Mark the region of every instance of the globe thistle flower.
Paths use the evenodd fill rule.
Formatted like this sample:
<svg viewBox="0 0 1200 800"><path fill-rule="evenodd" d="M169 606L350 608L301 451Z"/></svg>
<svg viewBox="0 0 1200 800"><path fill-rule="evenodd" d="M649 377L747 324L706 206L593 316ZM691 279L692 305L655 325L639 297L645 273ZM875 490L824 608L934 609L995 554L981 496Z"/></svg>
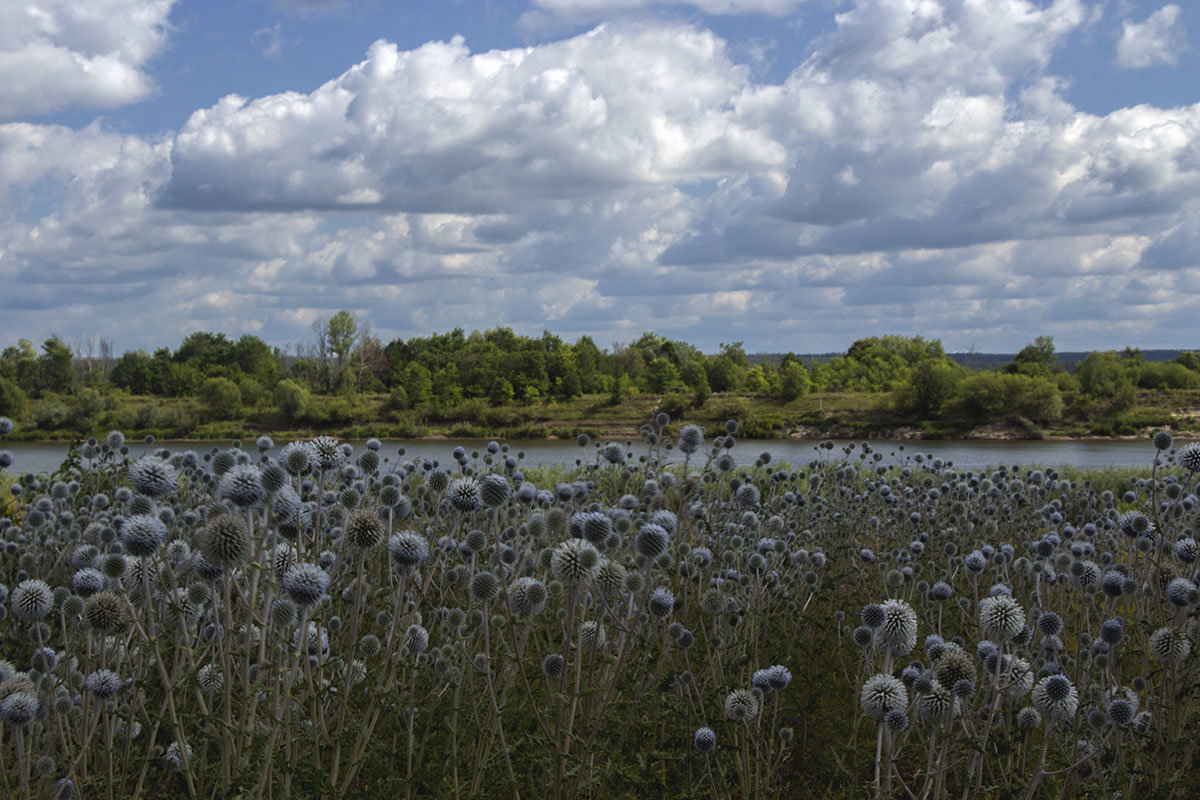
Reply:
<svg viewBox="0 0 1200 800"><path fill-rule="evenodd" d="M542 582L532 577L520 577L509 588L508 595L510 607L514 614L519 617L528 618L535 616L542 611L548 600L548 590Z"/></svg>
<svg viewBox="0 0 1200 800"><path fill-rule="evenodd" d="M980 603L980 623L983 634L1002 643L1010 641L1018 635L1024 626L1024 610L1017 601L1010 596L1004 594L983 599Z"/></svg>
<svg viewBox="0 0 1200 800"><path fill-rule="evenodd" d="M238 566L249 560L253 547L250 532L244 519L239 516L220 513L209 518L208 522L200 533L198 544L202 555L210 563L217 566Z"/></svg>
<svg viewBox="0 0 1200 800"><path fill-rule="evenodd" d="M703 429L693 423L685 426L681 429L678 439L678 450L686 455L691 455L698 451L703 444L704 440L704 436Z"/></svg>
<svg viewBox="0 0 1200 800"><path fill-rule="evenodd" d="M757 717L760 712L760 703L758 698L753 692L743 689L739 689L731 692L725 700L724 707L727 718L734 722L741 723L747 723Z"/></svg>
<svg viewBox="0 0 1200 800"><path fill-rule="evenodd" d="M472 575L469 585L469 589L472 597L479 602L488 602L494 599L499 591L499 581L496 575L487 571L481 571Z"/></svg>
<svg viewBox="0 0 1200 800"><path fill-rule="evenodd" d="M282 585L285 591L293 602L302 607L307 607L313 605L328 591L330 580L328 574L315 565L307 563L303 563L293 566L284 573L282 580Z"/></svg>
<svg viewBox="0 0 1200 800"><path fill-rule="evenodd" d="M388 541L388 551L394 561L401 566L410 567L418 565L427 560L429 553L428 543L424 536L414 531L405 531L391 535Z"/></svg>
<svg viewBox="0 0 1200 800"><path fill-rule="evenodd" d="M919 693L917 699L917 713L920 718L936 723L948 721L957 711L956 698L951 691L938 681L930 679L927 683L919 688L926 690Z"/></svg>
<svg viewBox="0 0 1200 800"><path fill-rule="evenodd" d="M602 512L579 512L571 516L568 525L570 531L579 538L585 539L595 545L600 545L607 541L614 531L611 518Z"/></svg>
<svg viewBox="0 0 1200 800"><path fill-rule="evenodd" d="M1192 537L1186 537L1179 540L1175 543L1174 550L1175 554L1178 559L1186 564L1191 564L1195 562L1200 554L1200 548Z"/></svg>
<svg viewBox="0 0 1200 800"><path fill-rule="evenodd" d="M1152 442L1156 450L1161 451L1169 450L1173 443L1173 439L1171 433L1165 430L1161 430L1154 433L1152 437Z"/></svg>
<svg viewBox="0 0 1200 800"><path fill-rule="evenodd" d="M886 613L881 605L875 603L871 603L863 607L861 615L862 624L873 630L878 628L883 625L886 620Z"/></svg>
<svg viewBox="0 0 1200 800"><path fill-rule="evenodd" d="M1200 442L1190 442L1180 447L1176 455L1176 463L1188 471L1193 472L1200 470Z"/></svg>
<svg viewBox="0 0 1200 800"><path fill-rule="evenodd" d="M1032 690L1034 679L1034 672L1029 662L1017 656L1005 655L1002 667L1002 674L1006 675L1008 684L1002 689L1007 696L1015 698L1021 697L1028 693Z"/></svg>
<svg viewBox="0 0 1200 800"><path fill-rule="evenodd" d="M1186 578L1179 577L1170 581L1165 592L1167 599L1171 604L1179 608L1183 608L1200 601L1200 594L1195 583Z"/></svg>
<svg viewBox="0 0 1200 800"><path fill-rule="evenodd" d="M628 573L622 565L610 559L603 558L597 570L593 583L602 592L606 595L612 596L622 591Z"/></svg>
<svg viewBox="0 0 1200 800"><path fill-rule="evenodd" d="M908 695L907 690L903 683L893 676L881 673L873 676L866 681L862 688L860 699L860 703L863 710L871 719L881 721L890 710L906 710L908 703Z"/></svg>
<svg viewBox="0 0 1200 800"><path fill-rule="evenodd" d="M649 559L654 559L666 551L670 541L670 535L662 526L652 523L642 525L635 537L635 548L638 553Z"/></svg>
<svg viewBox="0 0 1200 800"><path fill-rule="evenodd" d="M422 626L418 624L412 624L407 630L404 638L402 647L411 656L415 656L426 651L429 644L429 635L427 630Z"/></svg>
<svg viewBox="0 0 1200 800"><path fill-rule="evenodd" d="M896 657L906 656L916 645L917 617L916 613L906 601L898 599L889 599L882 604L885 614L885 619L882 625L874 631L874 645L876 649Z"/></svg>
<svg viewBox="0 0 1200 800"><path fill-rule="evenodd" d="M960 680L974 681L977 675L975 663L968 653L953 643L946 645L946 648L933 666L932 671L938 682L947 687L952 687Z"/></svg>
<svg viewBox="0 0 1200 800"><path fill-rule="evenodd" d="M735 498L738 504L749 507L757 507L760 502L760 493L758 488L752 483L744 483L736 489Z"/></svg>
<svg viewBox="0 0 1200 800"><path fill-rule="evenodd" d="M953 588L947 583L939 581L934 583L929 590L929 597L936 602L944 602L950 599L953 595Z"/></svg>
<svg viewBox="0 0 1200 800"><path fill-rule="evenodd" d="M1045 636L1055 636L1060 635L1063 629L1063 623L1061 617L1055 612L1050 611L1041 613L1038 617L1036 624L1039 631Z"/></svg>
<svg viewBox="0 0 1200 800"><path fill-rule="evenodd" d="M197 673L197 681L201 690L207 694L212 694L221 690L224 684L224 676L219 667L215 664L206 664L199 669Z"/></svg>
<svg viewBox="0 0 1200 800"><path fill-rule="evenodd" d="M279 463L290 475L298 477L312 472L316 468L317 458L315 449L310 442L294 441L287 444L279 451Z"/></svg>
<svg viewBox="0 0 1200 800"><path fill-rule="evenodd" d="M1041 679L1033 688L1032 696L1034 707L1046 718L1053 722L1063 721L1073 719L1078 709L1078 692L1066 675L1056 674Z"/></svg>
<svg viewBox="0 0 1200 800"><path fill-rule="evenodd" d="M601 555L588 541L577 539L569 539L555 548L551 557L551 571L556 580L568 587L584 585L593 582L600 567Z"/></svg>
<svg viewBox="0 0 1200 800"><path fill-rule="evenodd" d="M90 673L87 677L85 685L89 693L102 701L112 700L123 685L123 682L119 675L109 669L103 669Z"/></svg>
<svg viewBox="0 0 1200 800"><path fill-rule="evenodd" d="M78 570L72 577L72 587L75 593L86 598L103 589L105 581L103 573L96 569L88 567Z"/></svg>
<svg viewBox="0 0 1200 800"><path fill-rule="evenodd" d="M446 495L452 507L457 510L464 513L472 513L483 507L478 481L470 477L461 477L450 483L446 490Z"/></svg>
<svg viewBox="0 0 1200 800"><path fill-rule="evenodd" d="M334 437L323 435L314 438L311 442L313 451L316 469L326 472L339 469L345 462L346 455L339 440Z"/></svg>
<svg viewBox="0 0 1200 800"><path fill-rule="evenodd" d="M700 727L695 732L693 740L694 747L698 752L707 753L713 750L716 744L716 734L710 727Z"/></svg>
<svg viewBox="0 0 1200 800"><path fill-rule="evenodd" d="M264 503L267 498L267 493L262 484L262 478L260 470L255 466L247 464L241 464L233 467L221 476L218 487L218 491L221 497L242 508L248 508Z"/></svg>
<svg viewBox="0 0 1200 800"><path fill-rule="evenodd" d="M560 654L550 654L545 657L542 662L542 670L544 675L551 680L559 678L563 673L565 665L565 658Z"/></svg>
<svg viewBox="0 0 1200 800"><path fill-rule="evenodd" d="M666 587L658 587L651 594L648 600L647 609L651 615L659 619L664 619L669 616L673 612L675 605L675 599L672 593Z"/></svg>
<svg viewBox="0 0 1200 800"><path fill-rule="evenodd" d="M511 495L511 488L504 476L496 473L487 473L480 478L478 486L479 496L484 506L491 508L499 507L507 503Z"/></svg>
<svg viewBox="0 0 1200 800"><path fill-rule="evenodd" d="M192 755L192 749L190 745L184 745L182 750L180 744L176 741L172 741L165 751L164 759L176 769L181 769L185 759L190 762Z"/></svg>
<svg viewBox="0 0 1200 800"><path fill-rule="evenodd" d="M6 436L12 433L15 427L13 421L7 417L0 417L0 436Z"/></svg>
<svg viewBox="0 0 1200 800"><path fill-rule="evenodd" d="M140 494L150 498L158 498L166 496L175 490L177 485L177 477L175 469L168 461L153 455L146 455L134 462L130 465L128 474L131 487Z"/></svg>
<svg viewBox="0 0 1200 800"><path fill-rule="evenodd" d="M1018 726L1021 730L1028 731L1039 727L1042 723L1042 717L1038 710L1030 706L1027 706L1020 709L1017 714L1016 721Z"/></svg>
<svg viewBox="0 0 1200 800"><path fill-rule="evenodd" d="M1149 643L1150 655L1156 660L1165 665L1173 665L1182 662L1190 652L1191 642L1184 634L1170 627L1164 627L1157 630L1150 636Z"/></svg>
<svg viewBox="0 0 1200 800"><path fill-rule="evenodd" d="M365 550L376 546L382 541L386 531L384 524L376 512L368 508L362 508L352 512L346 523L344 537L347 544L352 548L358 550Z"/></svg>
<svg viewBox="0 0 1200 800"><path fill-rule="evenodd" d="M600 622L593 620L588 620L581 625L579 634L581 643L584 650L595 650L603 647L606 642L606 632L604 626Z"/></svg>
<svg viewBox="0 0 1200 800"><path fill-rule="evenodd" d="M40 704L34 693L23 691L16 691L4 697L0 704L0 720L15 725L24 725L32 721L39 711Z"/></svg>
<svg viewBox="0 0 1200 800"><path fill-rule="evenodd" d="M1137 714L1137 705L1124 698L1118 698L1109 702L1105 708L1105 714L1109 722L1118 727L1127 727L1132 724Z"/></svg>
<svg viewBox="0 0 1200 800"><path fill-rule="evenodd" d="M611 465L621 465L626 461L625 448L618 443L612 442L606 442L601 449L601 456L605 462Z"/></svg>
<svg viewBox="0 0 1200 800"><path fill-rule="evenodd" d="M12 612L18 619L27 620L35 620L45 616L53 609L54 602L52 589L41 579L27 579L18 584L12 591L9 598Z"/></svg>
<svg viewBox="0 0 1200 800"><path fill-rule="evenodd" d="M887 712L884 717L884 725L893 733L901 733L907 729L910 723L909 718L903 710L898 709L894 709Z"/></svg>
<svg viewBox="0 0 1200 800"><path fill-rule="evenodd" d="M166 535L165 525L156 517L146 514L128 517L122 526L120 532L121 539L125 547L126 552L133 556L141 558L147 557L155 553L162 544Z"/></svg>
<svg viewBox="0 0 1200 800"><path fill-rule="evenodd" d="M88 596L85 601L84 610L84 621L89 629L102 635L116 633L124 628L126 620L126 611L124 602L118 595L110 591L101 591Z"/></svg>

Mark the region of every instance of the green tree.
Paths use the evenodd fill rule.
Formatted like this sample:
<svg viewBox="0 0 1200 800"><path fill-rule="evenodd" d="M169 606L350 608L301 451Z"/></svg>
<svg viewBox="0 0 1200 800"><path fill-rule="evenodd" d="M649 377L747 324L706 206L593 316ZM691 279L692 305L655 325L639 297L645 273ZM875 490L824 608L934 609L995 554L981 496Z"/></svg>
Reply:
<svg viewBox="0 0 1200 800"><path fill-rule="evenodd" d="M293 422L303 417L308 408L311 398L308 388L300 383L290 379L280 380L274 391L274 402L286 419Z"/></svg>
<svg viewBox="0 0 1200 800"><path fill-rule="evenodd" d="M920 363L913 371L910 381L896 390L900 406L908 408L923 417L938 415L947 402L953 397L960 375L960 369L945 360L936 361L931 360Z"/></svg>
<svg viewBox="0 0 1200 800"><path fill-rule="evenodd" d="M234 416L237 412L241 403L241 394L236 384L228 378L222 377L213 377L205 380L201 385L197 394L209 413L215 418L226 419Z"/></svg>
<svg viewBox="0 0 1200 800"><path fill-rule="evenodd" d="M645 384L648 391L657 394L664 393L671 387L679 382L679 373L674 364L668 359L664 357L657 357L652 360L647 367L644 376Z"/></svg>
<svg viewBox="0 0 1200 800"><path fill-rule="evenodd" d="M38 358L38 392L64 392L69 390L74 380L74 362L73 355L69 347L56 337L51 337L43 342L43 352Z"/></svg>
<svg viewBox="0 0 1200 800"><path fill-rule="evenodd" d="M512 402L514 395L514 389L512 383L502 377L497 377L491 387L488 394L488 398L492 405L497 406L505 406Z"/></svg>
<svg viewBox="0 0 1200 800"><path fill-rule="evenodd" d="M780 381L779 396L785 400L794 400L811 390L811 380L803 364L798 360L784 361L779 370Z"/></svg>
<svg viewBox="0 0 1200 800"><path fill-rule="evenodd" d="M707 374L703 365L703 356L691 359L682 366L681 373L681 379L692 391L692 405L696 408L702 407L708 400L712 393Z"/></svg>
<svg viewBox="0 0 1200 800"><path fill-rule="evenodd" d="M359 323L356 317L345 309L339 311L328 320L326 327L329 348L336 358L335 374L340 374L356 342L359 328Z"/></svg>
<svg viewBox="0 0 1200 800"><path fill-rule="evenodd" d="M28 406L28 399L25 393L14 381L4 377L0 377L0 415L12 418L18 418L24 415Z"/></svg>
<svg viewBox="0 0 1200 800"><path fill-rule="evenodd" d="M1126 387L1132 388L1134 380L1130 372L1128 359L1120 359L1114 351L1102 352L1097 351L1089 354L1076 374L1083 392L1093 397L1104 398L1113 398Z"/></svg>
<svg viewBox="0 0 1200 800"><path fill-rule="evenodd" d="M152 360L150 355L141 350L125 352L117 359L110 374L110 381L114 386L128 390L131 394L142 395L150 393L151 365Z"/></svg>

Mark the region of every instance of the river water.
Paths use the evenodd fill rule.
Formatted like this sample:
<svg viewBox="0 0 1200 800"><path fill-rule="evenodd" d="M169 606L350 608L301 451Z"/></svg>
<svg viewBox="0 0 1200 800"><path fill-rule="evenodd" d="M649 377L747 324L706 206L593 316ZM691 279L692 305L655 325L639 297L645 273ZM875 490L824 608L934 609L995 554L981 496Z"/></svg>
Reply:
<svg viewBox="0 0 1200 800"><path fill-rule="evenodd" d="M917 455L938 458L968 470L1001 465L1034 465L1053 467L1068 465L1084 468L1119 466L1148 466L1154 458L1154 449L1149 440L1093 440L1060 441L1006 441L956 440L906 441L874 440L869 442L872 449L883 455L883 464L894 464ZM739 440L732 452L740 464L751 464L764 452L770 453L773 460L799 465L818 458L842 457L842 447L852 442L839 440L833 452L819 449L820 440L790 439L786 440ZM454 464L451 450L461 444L468 452L485 450L487 440L385 440L381 454L390 461L431 458L445 464ZM582 448L573 440L543 440L508 440L511 452L524 451L524 465L573 464L580 458L595 460L595 447ZM15 442L0 445L13 453L14 462L7 472L52 472L63 462L67 448L63 443ZM186 442L161 441L150 448L138 441L130 444L130 458L160 447L204 453L214 447L230 447L230 441ZM638 439L632 444L635 456L645 452L645 444ZM349 440L360 451L364 440ZM244 447L253 448L254 442L246 441ZM682 456L675 452L671 460L679 460Z"/></svg>

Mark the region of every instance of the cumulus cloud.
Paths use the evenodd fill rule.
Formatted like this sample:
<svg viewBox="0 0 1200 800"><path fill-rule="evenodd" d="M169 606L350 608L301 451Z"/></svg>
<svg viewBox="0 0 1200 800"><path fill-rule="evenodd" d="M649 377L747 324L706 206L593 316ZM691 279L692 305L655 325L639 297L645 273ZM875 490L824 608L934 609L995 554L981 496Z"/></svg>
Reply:
<svg viewBox="0 0 1200 800"><path fill-rule="evenodd" d="M141 100L153 91L153 83L143 68L161 50L167 37L168 16L174 0L33 0L0 4L0 120L61 110L69 107L110 108Z"/></svg>
<svg viewBox="0 0 1200 800"><path fill-rule="evenodd" d="M659 5L674 5L691 6L704 13L716 15L759 14L781 16L791 13L801 6L805 0L535 0L535 5L543 10L575 18L596 18L618 11L643 8Z"/></svg>
<svg viewBox="0 0 1200 800"><path fill-rule="evenodd" d="M1140 69L1160 65L1175 65L1180 51L1186 46L1186 36L1182 25L1177 22L1182 11L1180 6L1172 3L1164 6L1139 24L1128 19L1122 21L1122 34L1117 43L1115 63L1124 69Z"/></svg>
<svg viewBox="0 0 1200 800"><path fill-rule="evenodd" d="M231 96L195 113L178 132L153 141L92 125L79 131L24 122L0 127L0 273L9 279L4 330L11 337L36 334L47 318L83 319L123 347L156 345L195 328L256 332L279 344L305 337L310 322L344 307L366 314L381 336L500 325L624 342L650 327L713 349L718 342L743 339L753 349L836 350L863 334L898 332L946 338L949 347L1017 348L1035 332L1055 335L1062 347L1170 344L1196 332L1192 311L1200 293L1200 107L1133 106L1101 116L1077 110L1064 95L1066 80L1047 72L1055 54L1088 19L1080 2L857 0L782 82L761 83L710 30L678 23L601 26L585 34L522 49L472 52L460 38L407 50L382 40L371 46L364 60L315 90L251 98Z"/></svg>

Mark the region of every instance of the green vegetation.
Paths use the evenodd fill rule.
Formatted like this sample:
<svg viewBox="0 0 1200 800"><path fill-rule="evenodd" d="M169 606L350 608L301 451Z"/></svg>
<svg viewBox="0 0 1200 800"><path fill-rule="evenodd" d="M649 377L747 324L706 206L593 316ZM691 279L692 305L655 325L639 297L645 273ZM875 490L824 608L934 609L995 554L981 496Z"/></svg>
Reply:
<svg viewBox="0 0 1200 800"><path fill-rule="evenodd" d="M383 343L364 321L343 310L316 325L309 341L283 351L250 334L232 341L221 333L198 332L188 335L176 350L130 351L116 357L102 341L99 351L50 338L38 350L26 339L0 353L0 413L22 422L20 437L70 439L119 429L180 438L243 436L259 433L328 433L398 437L431 435L572 436L582 431L630 436L647 414L660 410L713 430L727 417L737 418L752 437L815 436L1027 437L1132 435L1157 426L1192 432L1200 426L1200 354L1186 351L1172 362L1146 362L1138 350L1092 353L1069 369L1060 364L1050 337L1038 337L999 369L972 370L947 357L940 341L897 336L870 337L853 342L844 355L809 364L793 353L753 362L739 342L723 344L714 355L652 333L602 351L587 335L571 344L548 332L533 338L502 328L467 334L463 330Z"/></svg>

